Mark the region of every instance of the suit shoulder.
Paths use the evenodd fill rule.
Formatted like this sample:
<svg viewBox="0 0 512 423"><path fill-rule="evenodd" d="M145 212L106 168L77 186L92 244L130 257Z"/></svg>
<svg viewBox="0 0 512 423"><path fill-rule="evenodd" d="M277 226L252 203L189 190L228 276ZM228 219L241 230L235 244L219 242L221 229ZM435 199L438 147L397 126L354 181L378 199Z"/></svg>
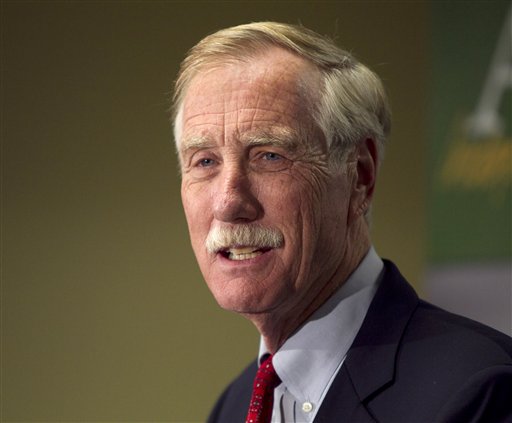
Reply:
<svg viewBox="0 0 512 423"><path fill-rule="evenodd" d="M417 308L413 314L407 329L407 338L426 342L432 347L438 344L447 353L452 352L456 355L462 354L467 360L472 357L484 360L489 360L491 364L512 364L512 338L505 334L476 321L444 310L420 299Z"/></svg>
<svg viewBox="0 0 512 423"><path fill-rule="evenodd" d="M468 422L472 421L485 422L510 422L512 419L512 406L509 399L512 398L512 365L503 365L490 367L480 371L467 380L453 396L448 399L438 414L435 421L446 422Z"/></svg>
<svg viewBox="0 0 512 423"><path fill-rule="evenodd" d="M415 421L421 422L504 421L510 417L509 395L511 391L512 371L512 340L509 336L477 322L441 309L422 300L418 300L406 324L398 345L392 382L380 393L370 400L369 408L382 421L398 422ZM479 416L483 418L472 420L472 416Z"/></svg>

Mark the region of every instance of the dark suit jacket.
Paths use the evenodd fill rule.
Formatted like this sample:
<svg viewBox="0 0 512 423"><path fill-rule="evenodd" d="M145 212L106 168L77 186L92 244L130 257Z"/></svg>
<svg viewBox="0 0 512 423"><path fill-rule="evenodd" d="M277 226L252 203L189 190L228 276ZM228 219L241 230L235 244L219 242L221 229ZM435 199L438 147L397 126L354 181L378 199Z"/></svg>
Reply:
<svg viewBox="0 0 512 423"><path fill-rule="evenodd" d="M449 313L419 299L414 291L391 262L386 261L383 278L362 325L348 353L345 361L322 403L314 421L327 423L344 422L388 422L392 423L439 422L461 423L478 422L512 422L512 338L471 320ZM252 390L253 379L257 369L255 360L223 393L209 417L208 423L244 423Z"/></svg>

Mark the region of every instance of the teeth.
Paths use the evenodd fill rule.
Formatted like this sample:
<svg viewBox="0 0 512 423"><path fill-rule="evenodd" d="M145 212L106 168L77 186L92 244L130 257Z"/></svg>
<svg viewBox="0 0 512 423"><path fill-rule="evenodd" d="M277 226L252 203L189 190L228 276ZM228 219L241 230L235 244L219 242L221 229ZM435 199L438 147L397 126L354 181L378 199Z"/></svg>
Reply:
<svg viewBox="0 0 512 423"><path fill-rule="evenodd" d="M229 253L229 259L232 260L245 260L253 258L263 254L261 251L256 251L249 253L235 254L232 252Z"/></svg>
<svg viewBox="0 0 512 423"><path fill-rule="evenodd" d="M264 253L258 250L253 247L244 247L242 248L232 248L229 250L228 259L237 261L250 259L258 256Z"/></svg>
<svg viewBox="0 0 512 423"><path fill-rule="evenodd" d="M240 248L230 248L229 252L237 255L242 254L251 253L257 250L257 248L251 247L244 247Z"/></svg>

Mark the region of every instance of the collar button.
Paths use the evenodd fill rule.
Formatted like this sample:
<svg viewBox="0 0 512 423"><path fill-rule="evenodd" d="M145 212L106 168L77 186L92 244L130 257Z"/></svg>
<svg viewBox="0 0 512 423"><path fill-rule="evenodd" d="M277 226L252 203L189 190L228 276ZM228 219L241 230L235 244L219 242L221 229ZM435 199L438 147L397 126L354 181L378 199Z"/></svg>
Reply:
<svg viewBox="0 0 512 423"><path fill-rule="evenodd" d="M307 413L311 412L313 409L313 405L309 402L304 402L302 405L302 410Z"/></svg>

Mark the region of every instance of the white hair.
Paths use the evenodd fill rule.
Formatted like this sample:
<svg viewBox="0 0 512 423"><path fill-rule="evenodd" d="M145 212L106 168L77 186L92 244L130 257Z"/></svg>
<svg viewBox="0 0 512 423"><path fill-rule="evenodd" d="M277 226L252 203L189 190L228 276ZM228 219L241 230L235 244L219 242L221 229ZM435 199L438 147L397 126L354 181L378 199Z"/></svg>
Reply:
<svg viewBox="0 0 512 423"><path fill-rule="evenodd" d="M239 225L226 227L222 226L216 226L211 229L206 239L205 244L207 251L211 253L216 253L221 250L232 247L245 247L247 246L259 248L279 248L283 246L284 238L282 232L277 229L258 225L238 224Z"/></svg>
<svg viewBox="0 0 512 423"><path fill-rule="evenodd" d="M304 27L273 22L257 22L224 29L206 37L191 49L182 63L176 83L173 104L174 135L177 148L181 140L183 103L188 88L196 75L204 70L253 58L258 54L272 46L280 47L292 52L314 64L323 78L323 87L318 101L310 105L314 119L324 135L330 150L330 163L340 167L345 163L348 153L360 142L371 137L377 143L379 162L383 154L384 145L390 130L390 110L384 88L378 76L348 53L340 48L331 40Z"/></svg>

